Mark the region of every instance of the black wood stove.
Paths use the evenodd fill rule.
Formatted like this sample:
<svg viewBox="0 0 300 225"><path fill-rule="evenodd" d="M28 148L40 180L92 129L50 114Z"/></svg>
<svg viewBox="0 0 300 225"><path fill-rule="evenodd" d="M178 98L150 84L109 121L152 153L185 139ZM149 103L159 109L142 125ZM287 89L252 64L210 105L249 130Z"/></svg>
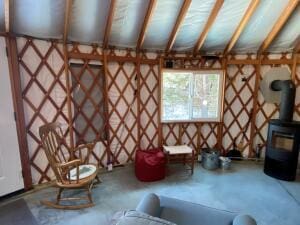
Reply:
<svg viewBox="0 0 300 225"><path fill-rule="evenodd" d="M290 181L295 180L297 168L299 151L300 147L300 122L291 120L293 119L293 112L295 97L295 85L289 80L282 81L274 81L271 86L271 89L281 91L281 99L280 108L279 119L270 120L269 124L267 140L266 153L265 159L264 172L268 175L278 179Z"/></svg>

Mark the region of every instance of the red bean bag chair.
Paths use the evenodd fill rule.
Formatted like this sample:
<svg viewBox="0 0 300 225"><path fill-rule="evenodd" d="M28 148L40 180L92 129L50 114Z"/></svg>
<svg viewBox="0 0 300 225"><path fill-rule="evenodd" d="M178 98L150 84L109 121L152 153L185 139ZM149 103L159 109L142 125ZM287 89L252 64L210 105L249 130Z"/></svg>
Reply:
<svg viewBox="0 0 300 225"><path fill-rule="evenodd" d="M160 180L165 178L166 170L166 158L161 148L156 148L158 149L144 150L138 150L136 151L135 162L135 173L137 178L141 181L149 182L154 181Z"/></svg>

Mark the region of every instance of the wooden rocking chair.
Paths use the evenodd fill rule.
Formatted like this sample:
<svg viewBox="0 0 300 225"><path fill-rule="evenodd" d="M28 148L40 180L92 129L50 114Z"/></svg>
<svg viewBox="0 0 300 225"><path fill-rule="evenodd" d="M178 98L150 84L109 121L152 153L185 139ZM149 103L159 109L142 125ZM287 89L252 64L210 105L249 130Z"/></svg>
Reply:
<svg viewBox="0 0 300 225"><path fill-rule="evenodd" d="M56 177L56 185L59 189L56 200L56 202L46 201L42 201L42 203L50 207L61 209L79 209L94 206L91 194L91 190L96 180L99 184L100 181L97 175L98 169L96 165L90 164L88 162L93 146L93 144L82 145L74 149L67 148L65 144L61 127L59 123L51 123L40 127L39 132L43 147L52 169ZM61 196L64 189L84 189L88 192L86 197L74 197L62 198ZM78 199L80 201L85 200L87 203L71 205L60 204L61 201L67 201L71 202ZM65 148L61 147L65 146Z"/></svg>

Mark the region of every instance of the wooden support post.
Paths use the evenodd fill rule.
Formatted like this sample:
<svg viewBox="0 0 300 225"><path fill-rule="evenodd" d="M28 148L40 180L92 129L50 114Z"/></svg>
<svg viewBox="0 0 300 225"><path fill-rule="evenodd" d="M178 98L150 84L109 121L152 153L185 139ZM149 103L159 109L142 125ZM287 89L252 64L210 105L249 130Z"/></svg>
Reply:
<svg viewBox="0 0 300 225"><path fill-rule="evenodd" d="M217 141L217 145L218 149L222 151L222 144L223 134L224 116L224 111L225 95L225 91L227 72L227 60L224 56L224 58L222 58L222 68L223 72L222 89L222 96L223 96L221 100L220 115L220 121L218 125Z"/></svg>
<svg viewBox="0 0 300 225"><path fill-rule="evenodd" d="M139 149L141 148L141 144L140 141L142 137L141 132L141 103L140 105L141 100L140 89L141 89L140 84L140 78L141 74L140 69L140 57L138 52L136 56L137 57L136 70L136 93L137 105L137 129L138 133L137 144L137 148Z"/></svg>
<svg viewBox="0 0 300 225"><path fill-rule="evenodd" d="M197 151L197 157L201 152L201 148L200 150L201 146L201 130L202 124L200 123L198 123L196 124L197 128L197 148L196 153Z"/></svg>
<svg viewBox="0 0 300 225"><path fill-rule="evenodd" d="M183 132L183 128L184 124L183 123L179 123L178 125L179 129L178 133L179 132L177 143L177 145L182 145L182 140Z"/></svg>
<svg viewBox="0 0 300 225"><path fill-rule="evenodd" d="M249 150L248 157L252 157L253 156L254 148L255 128L256 130L256 117L258 110L258 106L257 108L258 102L258 95L260 83L260 79L261 73L260 75L261 67L261 63L259 63L259 64L255 66L256 73L254 90L253 101L253 105L252 110L253 108L252 115L250 129ZM259 56L259 62L261 62L261 56Z"/></svg>
<svg viewBox="0 0 300 225"><path fill-rule="evenodd" d="M115 160L112 154L111 150L111 146L110 131L111 127L109 121L110 121L109 114L108 109L109 111L108 97L109 99L108 92L108 68L107 53L108 52L104 51L103 64L104 68L105 84L104 82L105 88L105 94L104 98L106 106L105 114L106 120L106 125L105 123L106 129L105 127L107 134L107 144L106 148L107 158L107 165L115 162Z"/></svg>
<svg viewBox="0 0 300 225"><path fill-rule="evenodd" d="M162 72L163 64L164 62L162 57L161 56L159 60L158 83L159 88L158 91L158 137L159 147L162 147L163 145L163 126L161 120L161 110L162 104L161 100L162 80Z"/></svg>
<svg viewBox="0 0 300 225"><path fill-rule="evenodd" d="M293 53L292 57L293 61L292 68L292 81L294 81L295 83L296 77L297 62L298 55L297 53Z"/></svg>
<svg viewBox="0 0 300 225"><path fill-rule="evenodd" d="M20 155L21 160L22 170L24 185L25 190L28 190L32 188L32 178L30 166L30 162L28 146L26 131L25 118L22 95L21 79L20 75L18 59L17 46L16 37L6 37L6 42L8 53L8 60L9 72L12 90L13 102L15 112L16 116L16 124L18 140Z"/></svg>
<svg viewBox="0 0 300 225"><path fill-rule="evenodd" d="M69 71L69 67L68 54L67 45L64 44L64 65L66 82L67 98L68 119L68 125L70 137L70 147L73 149L75 146L74 141L74 137L73 120L72 105L71 98L72 94L70 90L70 82Z"/></svg>

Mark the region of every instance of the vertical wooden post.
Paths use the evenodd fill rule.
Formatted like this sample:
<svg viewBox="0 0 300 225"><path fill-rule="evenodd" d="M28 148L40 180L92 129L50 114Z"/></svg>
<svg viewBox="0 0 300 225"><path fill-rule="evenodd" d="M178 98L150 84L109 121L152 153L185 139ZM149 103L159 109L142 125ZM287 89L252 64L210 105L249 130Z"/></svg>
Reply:
<svg viewBox="0 0 300 225"><path fill-rule="evenodd" d="M257 104L258 106L258 95L260 82L260 78L261 74L260 75L261 65L261 61L262 59L260 55L258 56L259 60L259 64L255 65L256 75L255 79L255 83L253 99L253 107L250 129L249 150L248 157L252 157L254 150L254 142L256 121L256 117L258 109Z"/></svg>
<svg viewBox="0 0 300 225"><path fill-rule="evenodd" d="M158 97L158 137L159 147L162 147L163 143L163 128L161 120L161 103L162 105L161 99L162 79L162 74L163 62L163 58L161 57L160 56L159 61L158 82L159 90Z"/></svg>
<svg viewBox="0 0 300 225"><path fill-rule="evenodd" d="M296 73L297 63L298 55L297 53L293 53L292 57L293 61L292 68L292 81L294 81L295 83L296 77Z"/></svg>
<svg viewBox="0 0 300 225"><path fill-rule="evenodd" d="M225 93L225 89L227 73L227 60L224 56L222 59L222 69L223 73L222 88L222 97L221 101L220 116L220 121L218 124L217 142L217 146L219 150L222 150L222 145L223 133L224 115L224 111Z"/></svg>
<svg viewBox="0 0 300 225"><path fill-rule="evenodd" d="M105 114L106 112L105 118L106 116L106 122L105 127L106 125L107 139L107 144L106 148L107 158L107 165L111 163L114 163L114 156L112 156L111 147L110 131L109 114L109 103L108 98L109 100L108 89L108 68L107 57L107 53L104 49L103 54L104 54L103 61L104 70L105 82L105 96L104 96L106 107Z"/></svg>
<svg viewBox="0 0 300 225"><path fill-rule="evenodd" d="M196 124L197 128L197 148L196 153L197 151L197 156L200 154L201 150L200 151L201 145L201 130L202 124L200 123L198 123Z"/></svg>
<svg viewBox="0 0 300 225"><path fill-rule="evenodd" d="M178 125L179 129L179 134L177 142L178 145L182 145L182 141L183 131L183 123L179 123Z"/></svg>
<svg viewBox="0 0 300 225"><path fill-rule="evenodd" d="M137 127L138 132L137 137L138 135L137 142L137 148L140 149L141 147L140 141L142 137L141 134L141 103L140 105L141 100L140 89L141 89L140 84L140 78L141 74L140 69L140 55L138 52L136 55L137 59L136 68L136 91L137 107Z"/></svg>
<svg viewBox="0 0 300 225"><path fill-rule="evenodd" d="M28 190L32 188L32 178L30 166L30 159L29 155L28 144L26 135L27 131L26 130L24 109L23 106L22 93L21 80L19 68L18 57L16 37L6 37L6 41L8 57L8 61L9 71L11 86L12 90L13 102L16 118L16 124L18 140L20 155L21 160L22 170L24 185L25 190Z"/></svg>
<svg viewBox="0 0 300 225"><path fill-rule="evenodd" d="M74 148L75 144L74 143L74 138L73 121L72 104L71 100L71 96L72 94L70 88L70 84L69 69L68 54L67 45L65 44L63 45L64 51L64 65L66 81L67 96L67 100L68 118L68 125L70 136L70 147L73 148Z"/></svg>

